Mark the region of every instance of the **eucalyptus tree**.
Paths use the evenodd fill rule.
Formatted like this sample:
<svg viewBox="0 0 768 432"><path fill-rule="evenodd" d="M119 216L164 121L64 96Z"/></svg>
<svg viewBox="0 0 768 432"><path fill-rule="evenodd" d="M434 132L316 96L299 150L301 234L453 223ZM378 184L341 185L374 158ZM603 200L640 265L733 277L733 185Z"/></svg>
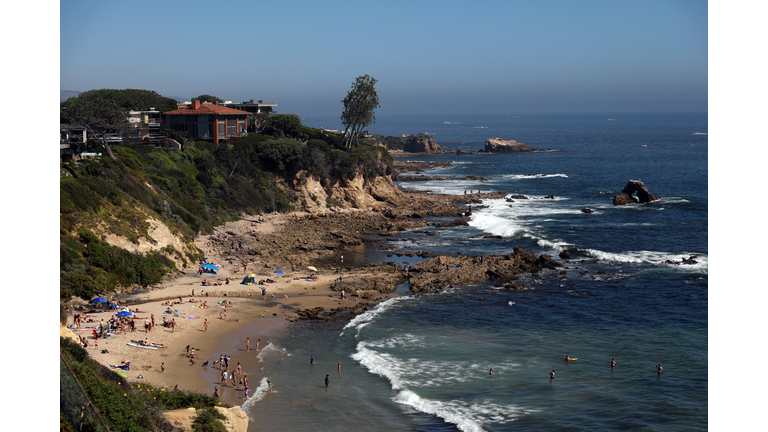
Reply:
<svg viewBox="0 0 768 432"><path fill-rule="evenodd" d="M357 77L351 89L343 101L344 107L341 117L342 124L346 127L342 139L342 144L349 148L353 145L359 145L358 137L362 129L375 122L374 110L379 107L379 101L377 92L374 87L377 80L367 75Z"/></svg>

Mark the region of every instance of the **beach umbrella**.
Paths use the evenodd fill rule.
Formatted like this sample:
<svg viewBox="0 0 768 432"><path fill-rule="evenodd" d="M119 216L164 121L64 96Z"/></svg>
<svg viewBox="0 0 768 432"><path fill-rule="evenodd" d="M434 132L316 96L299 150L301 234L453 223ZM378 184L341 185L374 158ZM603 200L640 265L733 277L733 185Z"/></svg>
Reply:
<svg viewBox="0 0 768 432"><path fill-rule="evenodd" d="M307 269L314 271L318 271L316 267L312 266L308 266Z"/></svg>
<svg viewBox="0 0 768 432"><path fill-rule="evenodd" d="M124 317L131 316L132 314L131 312L125 311L121 311L116 314L116 316L120 317Z"/></svg>
<svg viewBox="0 0 768 432"><path fill-rule="evenodd" d="M91 303L108 303L108 300L101 297L97 297L93 299L92 298Z"/></svg>
<svg viewBox="0 0 768 432"><path fill-rule="evenodd" d="M279 270L277 270L272 273L280 274L283 274L283 272Z"/></svg>

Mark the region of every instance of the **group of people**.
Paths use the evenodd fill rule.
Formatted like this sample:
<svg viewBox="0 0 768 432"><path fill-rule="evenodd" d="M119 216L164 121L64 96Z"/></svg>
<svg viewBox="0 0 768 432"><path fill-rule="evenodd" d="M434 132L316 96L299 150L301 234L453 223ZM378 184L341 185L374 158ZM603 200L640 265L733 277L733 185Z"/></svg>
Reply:
<svg viewBox="0 0 768 432"><path fill-rule="evenodd" d="M218 278L216 282L211 283L204 279L201 284L201 286L219 286L226 285L230 284L230 280L227 276L227 278L225 278L225 282L223 282L219 279Z"/></svg>

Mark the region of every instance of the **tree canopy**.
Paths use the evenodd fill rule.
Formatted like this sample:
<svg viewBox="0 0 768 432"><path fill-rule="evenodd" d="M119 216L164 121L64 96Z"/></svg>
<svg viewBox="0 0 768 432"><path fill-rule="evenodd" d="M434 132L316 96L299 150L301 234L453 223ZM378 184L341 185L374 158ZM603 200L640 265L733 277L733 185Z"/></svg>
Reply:
<svg viewBox="0 0 768 432"><path fill-rule="evenodd" d="M345 126L342 142L345 146L359 145L358 136L362 129L370 124L375 123L375 119L374 110L379 107L378 95L375 86L377 80L367 75L357 77L346 97L342 100L344 107L341 117L342 122Z"/></svg>
<svg viewBox="0 0 768 432"><path fill-rule="evenodd" d="M213 103L214 102L223 102L225 101L215 96L204 94L205 95L200 95L195 98L193 98L198 100L202 103L207 102Z"/></svg>
<svg viewBox="0 0 768 432"><path fill-rule="evenodd" d="M89 134L100 139L110 157L114 160L116 160L109 145L106 140L106 135L110 133L121 133L128 125L127 119L124 110L119 107L112 99L100 97L94 97L90 95L83 98L81 94L79 98L71 98L61 104L61 110L60 117L62 121L83 126L87 129Z"/></svg>
<svg viewBox="0 0 768 432"><path fill-rule="evenodd" d="M82 100L104 99L111 100L119 107L125 109L146 110L150 108L154 108L163 112L177 109L177 104L176 100L162 96L155 91L132 89L101 89L99 90L92 90L81 93L77 98Z"/></svg>

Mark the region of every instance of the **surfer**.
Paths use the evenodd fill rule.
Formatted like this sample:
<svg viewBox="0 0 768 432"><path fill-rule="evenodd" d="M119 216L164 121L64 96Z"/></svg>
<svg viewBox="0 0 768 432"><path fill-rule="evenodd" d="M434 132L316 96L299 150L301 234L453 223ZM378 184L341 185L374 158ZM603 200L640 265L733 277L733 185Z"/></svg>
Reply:
<svg viewBox="0 0 768 432"><path fill-rule="evenodd" d="M567 361L573 360L567 355L566 356L564 360Z"/></svg>

